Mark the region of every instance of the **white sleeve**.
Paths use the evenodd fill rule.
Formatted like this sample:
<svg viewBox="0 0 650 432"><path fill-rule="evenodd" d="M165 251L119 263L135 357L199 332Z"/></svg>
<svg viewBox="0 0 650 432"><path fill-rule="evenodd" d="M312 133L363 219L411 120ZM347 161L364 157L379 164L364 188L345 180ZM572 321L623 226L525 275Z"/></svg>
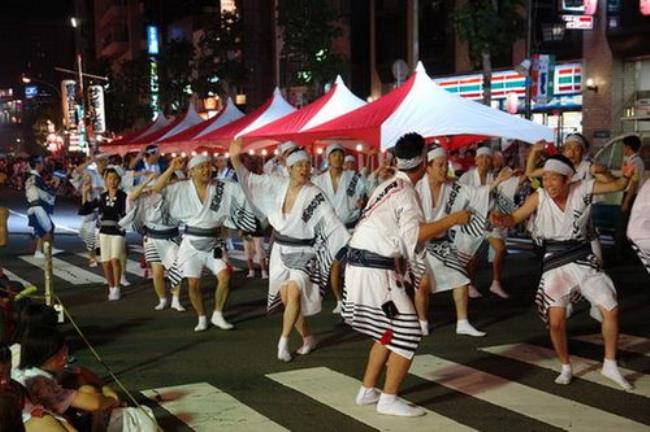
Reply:
<svg viewBox="0 0 650 432"><path fill-rule="evenodd" d="M37 187L35 183L35 176L30 176L25 182L25 192L27 201L30 202L39 200L39 192Z"/></svg>
<svg viewBox="0 0 650 432"><path fill-rule="evenodd" d="M467 185L471 185L471 180L470 176L472 175L472 171L470 170L469 170L462 174L458 180L459 183Z"/></svg>
<svg viewBox="0 0 650 432"><path fill-rule="evenodd" d="M424 220L414 189L410 188L405 188L390 202L394 203L394 208L395 216L398 222L400 243L401 255L411 260L415 259L420 226Z"/></svg>

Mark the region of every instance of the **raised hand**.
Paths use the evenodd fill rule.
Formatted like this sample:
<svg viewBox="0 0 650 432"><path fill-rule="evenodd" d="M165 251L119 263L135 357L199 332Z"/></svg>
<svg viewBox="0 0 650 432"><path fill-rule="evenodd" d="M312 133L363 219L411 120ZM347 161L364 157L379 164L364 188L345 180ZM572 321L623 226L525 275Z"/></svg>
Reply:
<svg viewBox="0 0 650 432"><path fill-rule="evenodd" d="M473 212L469 210L461 210L461 211L454 213L453 213L455 224L456 225L466 225L470 223Z"/></svg>

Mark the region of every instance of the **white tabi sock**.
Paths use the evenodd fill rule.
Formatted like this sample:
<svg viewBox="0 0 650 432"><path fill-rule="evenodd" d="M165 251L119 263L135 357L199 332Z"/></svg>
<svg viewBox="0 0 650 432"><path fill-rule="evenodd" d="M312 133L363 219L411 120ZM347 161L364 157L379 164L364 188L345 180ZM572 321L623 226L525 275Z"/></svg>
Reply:
<svg viewBox="0 0 650 432"><path fill-rule="evenodd" d="M218 327L223 330L230 330L234 328L234 325L233 325L229 323L225 320L221 311L217 311L215 310L212 315L211 322L214 325Z"/></svg>
<svg viewBox="0 0 650 432"><path fill-rule="evenodd" d="M468 287L468 296L471 298L478 298L482 297L482 294L478 291L474 285L470 284Z"/></svg>
<svg viewBox="0 0 650 432"><path fill-rule="evenodd" d="M195 328L194 329L195 332L199 332L204 331L206 330L208 326L207 321L207 317L205 316L199 316L198 318L198 322Z"/></svg>
<svg viewBox="0 0 650 432"><path fill-rule="evenodd" d="M430 334L429 331L429 324L428 320L419 320L419 324L421 329L422 335L423 336L427 336Z"/></svg>
<svg viewBox="0 0 650 432"><path fill-rule="evenodd" d="M255 277L255 273L254 270L249 270L247 276L247 278L253 278Z"/></svg>
<svg viewBox="0 0 650 432"><path fill-rule="evenodd" d="M280 337L278 344L278 359L282 361L287 362L291 361L291 355L289 349L289 342L288 338L284 337Z"/></svg>
<svg viewBox="0 0 650 432"><path fill-rule="evenodd" d="M555 380L555 384L568 385L572 380L572 368L570 364L562 364L561 367L561 372Z"/></svg>
<svg viewBox="0 0 650 432"><path fill-rule="evenodd" d="M413 405L401 400L395 395L386 394L382 392L377 403L377 412L380 414L407 417L413 417L425 415L426 411L422 408Z"/></svg>
<svg viewBox="0 0 650 432"><path fill-rule="evenodd" d="M482 337L486 335L486 333L478 330L471 325L467 319L457 320L456 333L459 335L464 335L476 337Z"/></svg>
<svg viewBox="0 0 650 432"><path fill-rule="evenodd" d="M261 278L264 279L268 279L269 275L268 277L268 272L266 270L262 270L261 273Z"/></svg>
<svg viewBox="0 0 650 432"><path fill-rule="evenodd" d="M111 301L116 301L120 299L121 297L120 287L109 287L109 291L108 300Z"/></svg>
<svg viewBox="0 0 650 432"><path fill-rule="evenodd" d="M337 300L337 302L336 306L332 311L333 314L340 314L342 310L342 302L341 300Z"/></svg>
<svg viewBox="0 0 650 432"><path fill-rule="evenodd" d="M370 405L377 403L380 397L381 392L375 388L369 388L361 386L355 400L355 403L360 406Z"/></svg>
<svg viewBox="0 0 650 432"><path fill-rule="evenodd" d="M603 366L601 370L601 374L606 377L615 382L619 385L625 390L630 390L634 387L623 377L618 368L616 360L603 359Z"/></svg>
<svg viewBox="0 0 650 432"><path fill-rule="evenodd" d="M164 298L159 298L159 302L155 307L154 309L157 310L162 310L166 308L168 300L166 299L168 298L162 297Z"/></svg>
<svg viewBox="0 0 650 432"><path fill-rule="evenodd" d="M124 274L123 273L119 282L121 286L127 287L131 285L129 281L126 278Z"/></svg>
<svg viewBox="0 0 650 432"><path fill-rule="evenodd" d="M304 338L303 339L303 344L296 352L300 355L304 355L308 354L316 348L317 344L316 338L312 335L311 335Z"/></svg>
<svg viewBox="0 0 650 432"><path fill-rule="evenodd" d="M185 309L180 303L179 296L172 296L172 299L171 308L175 310L180 312L184 312L186 310Z"/></svg>

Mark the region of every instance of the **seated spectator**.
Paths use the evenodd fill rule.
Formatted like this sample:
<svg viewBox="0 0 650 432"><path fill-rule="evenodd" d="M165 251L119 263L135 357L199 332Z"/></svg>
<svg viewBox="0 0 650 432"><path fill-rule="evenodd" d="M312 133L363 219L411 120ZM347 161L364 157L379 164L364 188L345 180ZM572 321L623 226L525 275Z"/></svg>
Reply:
<svg viewBox="0 0 650 432"><path fill-rule="evenodd" d="M11 357L10 350L4 345L0 345L0 431L54 432L73 432L77 431L64 419L56 416L39 405L35 405L28 397L24 388L18 382L11 379Z"/></svg>

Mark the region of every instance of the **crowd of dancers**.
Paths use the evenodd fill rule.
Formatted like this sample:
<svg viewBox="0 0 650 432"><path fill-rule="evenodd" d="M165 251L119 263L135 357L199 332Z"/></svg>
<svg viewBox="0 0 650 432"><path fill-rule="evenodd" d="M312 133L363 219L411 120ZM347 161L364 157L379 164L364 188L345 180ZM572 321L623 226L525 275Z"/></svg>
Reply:
<svg viewBox="0 0 650 432"><path fill-rule="evenodd" d="M376 404L379 414L416 417L426 412L396 397L422 337L429 334L429 296L451 291L455 306L457 335L481 337L486 333L471 324L468 314L469 298L482 295L474 286L479 246L487 242L493 253L490 292L506 299L509 295L501 284L508 230L523 223L543 253L543 271L536 297L540 318L548 325L550 338L563 368L555 383L570 384L572 372L567 346L566 323L573 302L584 296L592 305L592 316L601 321L605 347L602 374L626 389L632 388L619 371L616 362L619 310L613 281L601 270L602 255L590 214L595 196L622 191L627 236L642 262L650 270L650 214L647 210L650 194L648 182L642 187L644 165L638 154L641 140L632 134L623 140L625 160L619 177L588 159L588 142L580 133L567 136L559 154L545 155L545 142L533 145L524 170L495 166L495 152L487 145L477 147L474 167L458 178L450 174L448 153L439 145L426 146L423 137L410 132L399 139L376 171L366 176L356 169L356 159L339 143L330 144L324 152L327 169L314 173L311 154L291 142L282 143L263 167L241 150L241 142L232 142L228 159L200 154L187 158L179 156L166 162L155 145L149 145L127 164L116 165L101 153L78 166L71 181L81 193L81 233L91 267L101 263L108 287L108 301L119 301L125 281L126 231L135 231L143 235L144 255L152 270L158 310L168 307L184 311L179 295L183 279L187 281L190 302L198 318L194 331L206 331L210 324L226 331L234 327L223 315L230 291L231 272L229 238L236 231L244 239L249 278L255 276L254 260L258 262L262 277L268 280L267 310L284 309L276 358L291 361L290 337L294 328L302 340L296 355L308 354L318 346L306 319L321 311L323 295L330 290L337 299L335 311L355 330L374 339L356 404ZM29 221L39 242L52 241L55 194L43 180L43 159L32 157L26 187ZM207 310L201 289L201 276L207 269L216 279L212 312ZM540 184L518 207L518 191L532 180ZM272 230L270 257L266 257L263 241L269 226ZM382 391L376 388L385 368L385 380ZM172 294L169 304L167 280Z"/></svg>

